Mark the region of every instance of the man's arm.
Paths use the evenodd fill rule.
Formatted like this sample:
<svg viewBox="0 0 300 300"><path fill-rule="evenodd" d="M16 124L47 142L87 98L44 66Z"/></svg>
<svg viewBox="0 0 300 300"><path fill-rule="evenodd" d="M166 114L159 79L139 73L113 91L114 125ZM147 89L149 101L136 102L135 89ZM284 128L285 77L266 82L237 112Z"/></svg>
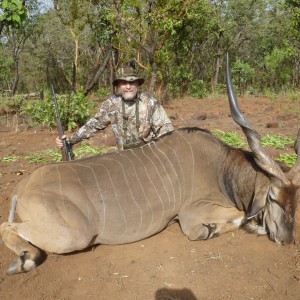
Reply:
<svg viewBox="0 0 300 300"><path fill-rule="evenodd" d="M109 119L107 107L108 105L106 102L110 100L106 100L102 105L101 107L94 117L89 120L76 132L69 138L68 137L68 142L72 145L77 143L85 139L88 139L95 135L95 133L106 128L111 122L110 117Z"/></svg>
<svg viewBox="0 0 300 300"><path fill-rule="evenodd" d="M168 117L164 109L157 100L155 102L154 109L152 117L152 129L156 136L158 137L169 132L174 131L174 128L171 121Z"/></svg>

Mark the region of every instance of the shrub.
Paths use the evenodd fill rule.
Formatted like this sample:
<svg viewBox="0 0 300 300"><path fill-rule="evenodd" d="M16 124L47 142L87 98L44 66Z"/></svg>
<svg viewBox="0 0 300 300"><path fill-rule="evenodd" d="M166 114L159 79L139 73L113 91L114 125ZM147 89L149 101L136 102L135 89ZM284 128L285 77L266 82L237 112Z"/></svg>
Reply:
<svg viewBox="0 0 300 300"><path fill-rule="evenodd" d="M58 106L63 127L68 129L70 131L79 126L83 125L89 117L90 111L94 108L94 104L86 98L81 91L76 94L73 93L69 95L59 95L56 97ZM25 108L22 110L22 114L30 115L33 120L36 124L42 124L47 126L50 128L55 127L57 123L56 114L52 95L47 93L44 100L40 100L27 104Z"/></svg>
<svg viewBox="0 0 300 300"><path fill-rule="evenodd" d="M208 95L208 91L203 82L203 80L197 79L196 79L189 84L188 89L188 94L194 97L201 98L203 98L207 96Z"/></svg>

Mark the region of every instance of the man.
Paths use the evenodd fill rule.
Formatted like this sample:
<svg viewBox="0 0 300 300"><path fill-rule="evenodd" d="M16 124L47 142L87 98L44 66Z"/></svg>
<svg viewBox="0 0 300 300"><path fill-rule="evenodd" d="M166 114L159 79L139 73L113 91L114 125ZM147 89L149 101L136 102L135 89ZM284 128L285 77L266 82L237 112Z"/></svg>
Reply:
<svg viewBox="0 0 300 300"><path fill-rule="evenodd" d="M135 69L128 67L118 69L118 77L112 82L117 90L116 94L104 101L96 115L92 118L75 133L70 137L63 136L71 146L83 140L92 137L95 133L104 129L111 123L112 129L115 136L117 147L121 150L137 147L151 141L154 137L158 137L175 129L163 108L155 98L145 93L139 93L138 87L144 83L144 79L137 76ZM61 148L63 144L61 139L57 136L56 141L56 145Z"/></svg>

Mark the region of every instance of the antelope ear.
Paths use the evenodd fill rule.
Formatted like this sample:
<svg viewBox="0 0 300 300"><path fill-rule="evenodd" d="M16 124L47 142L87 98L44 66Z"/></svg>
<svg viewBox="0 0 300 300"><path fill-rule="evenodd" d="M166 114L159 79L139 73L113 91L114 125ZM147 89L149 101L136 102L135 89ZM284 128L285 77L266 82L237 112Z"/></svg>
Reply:
<svg viewBox="0 0 300 300"><path fill-rule="evenodd" d="M264 174L259 172L256 174L255 183L255 190L253 200L247 211L247 219L250 219L256 216L262 209L265 205L270 185L270 179Z"/></svg>

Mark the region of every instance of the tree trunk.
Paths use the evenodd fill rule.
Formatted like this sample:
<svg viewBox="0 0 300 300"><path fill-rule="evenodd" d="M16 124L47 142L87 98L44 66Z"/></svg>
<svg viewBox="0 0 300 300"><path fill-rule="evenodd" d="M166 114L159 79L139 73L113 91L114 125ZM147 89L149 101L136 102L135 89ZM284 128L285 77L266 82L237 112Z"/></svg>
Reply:
<svg viewBox="0 0 300 300"><path fill-rule="evenodd" d="M87 82L86 87L84 94L86 96L95 86L99 81L100 78L104 72L105 69L112 55L112 49L110 44L109 42L107 49L106 57L105 58L102 64L103 65L100 65L95 73L92 78L92 79Z"/></svg>
<svg viewBox="0 0 300 300"><path fill-rule="evenodd" d="M76 93L76 82L77 68L75 63L73 62L72 77L72 84L71 91L75 93Z"/></svg>
<svg viewBox="0 0 300 300"><path fill-rule="evenodd" d="M213 93L215 91L215 87L218 83L219 69L220 71L221 62L220 55L221 51L220 40L221 39L223 35L222 32L219 35L219 37L216 45L217 55L215 64L215 68L213 77L211 81L212 89Z"/></svg>
<svg viewBox="0 0 300 300"><path fill-rule="evenodd" d="M13 54L14 66L14 70L15 76L13 84L11 91L11 95L13 96L16 92L19 80L19 48L18 48L14 34L13 32Z"/></svg>
<svg viewBox="0 0 300 300"><path fill-rule="evenodd" d="M156 87L157 79L157 65L154 59L153 54L154 53L149 54L150 57L149 60L151 67L151 77L149 87L149 93L155 96Z"/></svg>
<svg viewBox="0 0 300 300"><path fill-rule="evenodd" d="M19 73L18 71L19 67L18 58L15 62L15 76L13 84L11 91L11 94L12 96L15 95L17 88L19 80Z"/></svg>

